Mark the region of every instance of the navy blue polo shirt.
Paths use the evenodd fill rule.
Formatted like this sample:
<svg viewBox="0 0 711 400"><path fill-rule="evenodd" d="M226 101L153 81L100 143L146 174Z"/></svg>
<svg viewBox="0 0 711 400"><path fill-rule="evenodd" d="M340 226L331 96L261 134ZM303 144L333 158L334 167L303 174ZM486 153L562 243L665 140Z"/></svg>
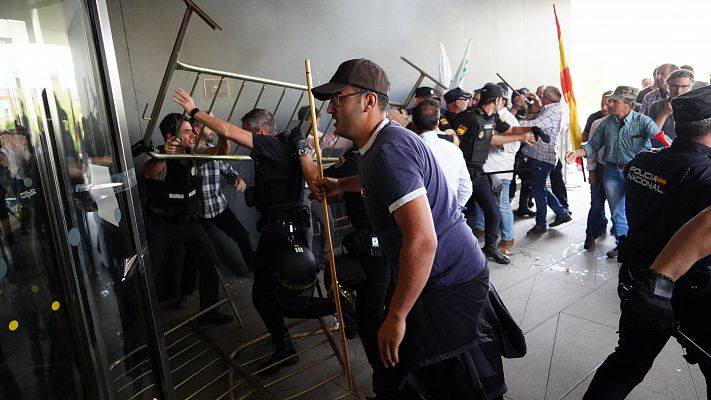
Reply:
<svg viewBox="0 0 711 400"><path fill-rule="evenodd" d="M427 287L438 288L467 281L478 275L486 267L486 261L472 232L458 209L455 196L448 188L444 177L431 151L416 134L386 119L380 124L371 138L362 149L359 170L361 189L369 219L390 264L397 269L402 239L402 235L392 214L400 207L421 195L426 195L430 205L438 242L435 258Z"/></svg>

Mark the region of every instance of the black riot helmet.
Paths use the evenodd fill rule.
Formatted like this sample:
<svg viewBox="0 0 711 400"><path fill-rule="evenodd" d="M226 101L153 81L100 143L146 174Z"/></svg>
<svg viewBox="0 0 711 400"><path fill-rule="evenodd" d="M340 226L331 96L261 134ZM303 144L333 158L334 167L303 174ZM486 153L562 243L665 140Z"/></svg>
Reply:
<svg viewBox="0 0 711 400"><path fill-rule="evenodd" d="M300 311L304 309L308 306L314 291L318 272L318 265L314 256L309 248L293 243L288 243L282 251L280 255L275 258L276 262L276 275L278 283L275 289L275 295L280 307L286 310L295 311Z"/></svg>

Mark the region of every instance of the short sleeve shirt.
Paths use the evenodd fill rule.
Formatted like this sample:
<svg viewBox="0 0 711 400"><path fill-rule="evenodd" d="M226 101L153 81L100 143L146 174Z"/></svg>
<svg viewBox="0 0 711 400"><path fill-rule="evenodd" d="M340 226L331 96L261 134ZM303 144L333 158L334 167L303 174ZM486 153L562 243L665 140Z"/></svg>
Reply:
<svg viewBox="0 0 711 400"><path fill-rule="evenodd" d="M414 133L385 119L361 151L360 169L361 191L373 229L380 239L389 263L397 269L402 241L402 235L393 215L399 208L422 195L427 195L438 240L437 250L427 286L435 289L470 280L485 268L485 259L470 228L466 224L462 214L458 209L454 194L448 188L444 177L431 151Z"/></svg>

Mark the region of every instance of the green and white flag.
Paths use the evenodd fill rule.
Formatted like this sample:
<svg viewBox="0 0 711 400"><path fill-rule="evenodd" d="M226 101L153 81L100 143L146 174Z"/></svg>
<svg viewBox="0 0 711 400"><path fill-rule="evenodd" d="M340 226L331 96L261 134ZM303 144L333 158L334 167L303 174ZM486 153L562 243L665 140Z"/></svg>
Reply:
<svg viewBox="0 0 711 400"><path fill-rule="evenodd" d="M467 45L464 55L456 73L450 84L449 89L453 89L457 87L463 88L462 87L468 69L469 59L471 44L471 38L470 38Z"/></svg>

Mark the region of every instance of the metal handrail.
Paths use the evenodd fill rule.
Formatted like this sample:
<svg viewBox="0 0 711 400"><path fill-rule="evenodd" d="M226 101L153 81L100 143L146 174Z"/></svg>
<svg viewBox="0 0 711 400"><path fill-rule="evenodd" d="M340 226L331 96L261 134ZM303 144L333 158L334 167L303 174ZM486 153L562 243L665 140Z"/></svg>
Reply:
<svg viewBox="0 0 711 400"><path fill-rule="evenodd" d="M236 79L241 80L268 85L277 86L305 91L308 89L305 85L301 85L280 81L246 75L199 66L188 64L177 60L176 69L184 71L193 72Z"/></svg>
<svg viewBox="0 0 711 400"><path fill-rule="evenodd" d="M190 159L213 160L240 161L252 161L253 159L247 155L239 155L235 154L231 155L220 155L198 154L173 154L157 153L153 151L150 151L146 153L153 158L166 160L173 159ZM337 162L340 158L332 157L322 157L323 162Z"/></svg>

